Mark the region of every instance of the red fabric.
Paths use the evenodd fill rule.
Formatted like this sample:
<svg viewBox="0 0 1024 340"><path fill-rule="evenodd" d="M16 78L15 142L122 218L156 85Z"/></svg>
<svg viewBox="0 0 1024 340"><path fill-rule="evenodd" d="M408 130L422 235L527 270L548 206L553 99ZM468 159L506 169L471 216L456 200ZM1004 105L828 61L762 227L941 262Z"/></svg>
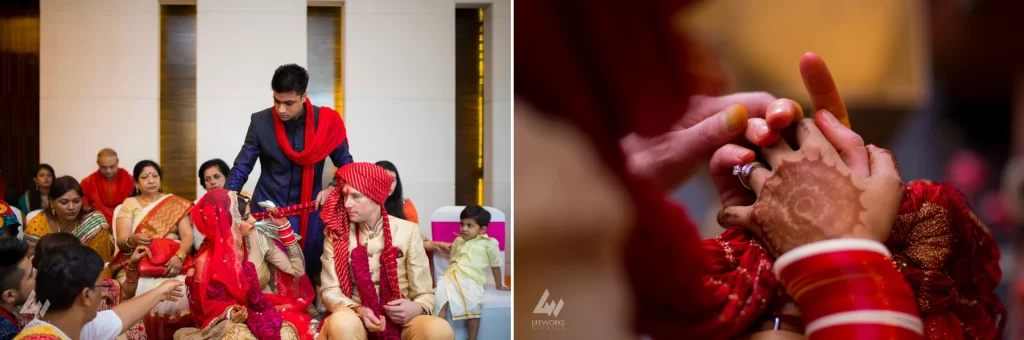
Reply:
<svg viewBox="0 0 1024 340"><path fill-rule="evenodd" d="M345 127L339 113L328 107L320 107L320 115L319 126L315 120L313 106L308 98L305 102L305 117L306 121L304 141L304 148L300 153L293 150L284 129L284 124L278 117L276 107L272 108L276 139L286 157L303 167L301 194L301 200L312 198L312 192L314 184L315 165L329 156L331 152L338 148L347 138ZM305 241L308 228L308 215L301 215L300 220L300 235Z"/></svg>
<svg viewBox="0 0 1024 340"><path fill-rule="evenodd" d="M198 295L198 304L192 312L205 327L215 318L220 315L228 308L235 305L244 305L246 301L246 293L249 288L246 280L242 279L242 263L247 260L243 249L238 249L237 242L241 242L240 237L233 227L233 219L230 211L232 203L227 190L220 188L207 192L191 211L191 218L198 231L207 236L199 251L200 254L206 253L206 263L198 266L193 280L199 279L199 290L191 292ZM219 282L224 286L235 301L230 302L214 299L209 296L209 286L214 282Z"/></svg>
<svg viewBox="0 0 1024 340"><path fill-rule="evenodd" d="M288 217L303 214L307 214L316 210L316 201L310 201L303 203L286 207L280 207L275 215L278 217ZM250 214L258 221L268 218L270 215L270 211L264 211L262 212L257 212Z"/></svg>
<svg viewBox="0 0 1024 340"><path fill-rule="evenodd" d="M140 275L156 277L164 277L166 270L166 262L176 255L180 248L180 243L168 238L154 238L148 247L150 251L151 255L142 259L139 263L138 268ZM186 261L179 272L188 272L190 261Z"/></svg>
<svg viewBox="0 0 1024 340"><path fill-rule="evenodd" d="M339 187L331 194L321 213L321 217L324 221L327 235L332 236L335 261L335 267L343 293L352 298L352 283L348 273L353 272L362 305L373 310L376 315L384 316L383 305L391 301L403 298L399 287L397 273L397 258L402 256L401 251L392 244L393 240L388 216L382 204L387 198L393 178L381 167L372 163L354 162L342 166L336 173ZM344 198L348 193L343 191L346 183L380 206L383 223L383 234L384 248L379 260L381 265L380 280L380 295L374 288L369 270L368 258L365 247L360 245L349 253L350 221L344 206ZM384 332L369 333L369 338L386 339L398 339L400 327L385 317L388 325Z"/></svg>
<svg viewBox="0 0 1024 340"><path fill-rule="evenodd" d="M123 203L124 199L131 196L135 187L132 175L124 169L119 168L113 180L106 179L99 171L94 172L82 180L81 185L85 199L85 204L102 213L106 219L108 223L112 223L113 210L119 205Z"/></svg>
<svg viewBox="0 0 1024 340"><path fill-rule="evenodd" d="M937 184L927 181L916 181L905 186L906 194L900 208L900 216L889 239L886 243L897 262L907 264L900 267L900 271L918 295L920 312L929 332L949 335L941 338L992 339L1000 338L1008 317L1006 309L994 291L1001 279L1001 270L999 266L999 249L987 227L971 212L964 197L948 183ZM914 261L915 246L925 246L941 247L945 244L932 245L936 237L949 235L954 242L944 246L952 251L939 268L927 268ZM947 232L938 235L926 233L924 238L912 232L917 228L928 228L936 223L949 226ZM926 203L942 207L946 213L931 215L923 214ZM928 338L940 338L929 334ZM962 333L962 337L955 336Z"/></svg>

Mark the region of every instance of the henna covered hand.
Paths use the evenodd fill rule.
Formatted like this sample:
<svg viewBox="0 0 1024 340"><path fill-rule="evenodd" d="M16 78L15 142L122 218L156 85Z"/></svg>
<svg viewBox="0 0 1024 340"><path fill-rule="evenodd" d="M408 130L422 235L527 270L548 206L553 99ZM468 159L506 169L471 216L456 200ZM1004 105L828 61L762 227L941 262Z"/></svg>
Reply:
<svg viewBox="0 0 1024 340"><path fill-rule="evenodd" d="M846 237L871 239L882 242L888 238L903 193L901 180L893 156L886 150L872 146L868 147L870 175L862 176L852 171L812 119L804 119L796 125L796 150L783 140L762 150L771 170L760 168L750 174L750 183L758 198L752 206L729 206L719 214L719 222L724 225L746 226L756 232L776 256L796 247L821 240ZM826 111L821 111L817 120L820 124L842 124Z"/></svg>

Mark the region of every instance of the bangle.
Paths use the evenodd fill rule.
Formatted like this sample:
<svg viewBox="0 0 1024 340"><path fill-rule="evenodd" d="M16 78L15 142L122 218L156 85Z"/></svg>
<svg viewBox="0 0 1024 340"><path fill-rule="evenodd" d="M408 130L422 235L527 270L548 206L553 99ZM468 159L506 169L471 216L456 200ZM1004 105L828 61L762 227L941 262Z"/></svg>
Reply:
<svg viewBox="0 0 1024 340"><path fill-rule="evenodd" d="M128 284L137 284L139 280L139 278L137 278L134 280L131 279L126 277L125 283Z"/></svg>
<svg viewBox="0 0 1024 340"><path fill-rule="evenodd" d="M176 253L175 256L176 257L184 263L187 257L188 256L184 254L179 252L180 253Z"/></svg>
<svg viewBox="0 0 1024 340"><path fill-rule="evenodd" d="M132 241L133 237L134 236L130 236L126 239L125 243L128 248L131 249L135 248L135 246L132 246L130 242ZM127 251L125 252L131 252L129 251L131 250Z"/></svg>

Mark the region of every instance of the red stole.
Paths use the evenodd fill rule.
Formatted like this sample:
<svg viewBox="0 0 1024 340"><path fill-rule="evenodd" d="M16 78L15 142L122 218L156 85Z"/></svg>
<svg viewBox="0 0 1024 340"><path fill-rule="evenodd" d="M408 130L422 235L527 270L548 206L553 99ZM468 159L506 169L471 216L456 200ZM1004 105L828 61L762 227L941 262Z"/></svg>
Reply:
<svg viewBox="0 0 1024 340"><path fill-rule="evenodd" d="M347 139L346 130L340 115L334 110L328 107L321 107L319 127L316 123L313 106L307 97L305 104L305 115L306 121L304 141L304 149L300 152L294 151L287 137L283 123L278 117L276 107L272 109L275 133L277 141L283 153L292 161L303 166L301 194L300 202L311 198L313 189L315 165L324 159ZM308 228L308 214L302 214L300 218L300 235L305 241ZM299 245L304 247L304 241Z"/></svg>

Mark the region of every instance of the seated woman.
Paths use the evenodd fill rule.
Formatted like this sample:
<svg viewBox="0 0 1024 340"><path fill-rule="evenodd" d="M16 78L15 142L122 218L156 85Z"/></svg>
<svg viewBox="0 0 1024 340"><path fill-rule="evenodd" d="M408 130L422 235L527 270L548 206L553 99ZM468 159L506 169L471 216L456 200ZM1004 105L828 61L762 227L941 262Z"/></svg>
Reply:
<svg viewBox="0 0 1024 340"><path fill-rule="evenodd" d="M82 189L77 180L69 176L63 176L53 181L49 189L50 198L49 208L38 214L31 220L26 223L24 239L29 245L29 255L32 255L37 244L43 236L53 233L65 232L76 236L78 241L96 251L101 257L104 262L109 262L114 252L114 245L111 239L111 229L103 215L95 211L91 212L84 211Z"/></svg>
<svg viewBox="0 0 1024 340"><path fill-rule="evenodd" d="M18 208L26 215L30 212L39 209L48 209L50 201L47 198L50 187L55 177L55 173L52 167L47 164L40 164L34 173L32 186L18 199Z"/></svg>
<svg viewBox="0 0 1024 340"><path fill-rule="evenodd" d="M203 196L190 214L198 229L208 236L196 256L194 264L186 280L190 292L189 299L195 320L201 324L200 328L183 328L175 333L176 340L237 338L252 339L308 339L309 316L302 311L309 302L297 301L275 294L264 294L260 287L259 275L253 263L247 260L251 243L245 240L255 232L255 221L251 215L247 197L222 189L213 189ZM295 235L284 218L273 218L281 239L288 243L295 243Z"/></svg>
<svg viewBox="0 0 1024 340"><path fill-rule="evenodd" d="M192 248L192 228L188 213L193 204L182 198L160 192L162 171L158 164L150 160L143 160L136 164L133 173L137 188L137 195L126 199L116 213L116 242L120 251L118 263L125 253L140 246L147 246L152 256L141 262L139 268L141 277L138 284L138 293L142 294L159 286L162 282L173 279L184 281L182 269ZM161 302L154 310L152 316L146 318L145 322L150 336L156 338L162 338L159 334L168 332L183 323L187 323L189 310L187 301L181 299L176 301ZM125 270L121 270L116 273L118 280L125 281Z"/></svg>
<svg viewBox="0 0 1024 340"><path fill-rule="evenodd" d="M116 280L110 279L104 279L105 283L102 287L104 295L100 303L99 311L112 309L123 300L129 299L135 296L138 282L138 270L129 272L128 278L124 284ZM49 253L53 253L55 249L65 246L80 244L79 239L70 233L49 233L38 240L35 250L35 254L31 261L34 268L38 267L40 260ZM128 328L123 334L127 340L142 340L147 339L142 321L140 321ZM123 265L132 268L137 268L139 262L149 253L145 247L139 247ZM23 310L18 314L26 323L37 315L37 310ZM32 305L31 302L25 305Z"/></svg>

